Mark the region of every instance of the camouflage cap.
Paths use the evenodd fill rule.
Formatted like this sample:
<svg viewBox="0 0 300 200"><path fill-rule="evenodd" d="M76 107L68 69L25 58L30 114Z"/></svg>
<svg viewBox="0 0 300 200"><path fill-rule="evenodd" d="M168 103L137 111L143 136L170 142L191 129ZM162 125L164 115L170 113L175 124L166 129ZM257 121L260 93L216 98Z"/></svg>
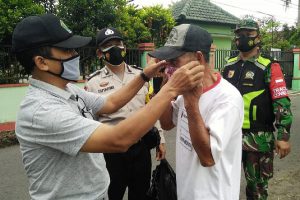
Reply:
<svg viewBox="0 0 300 200"><path fill-rule="evenodd" d="M237 24L235 31L236 32L242 29L250 30L254 30L259 31L259 27L257 22L252 19L243 19L238 23L240 24Z"/></svg>

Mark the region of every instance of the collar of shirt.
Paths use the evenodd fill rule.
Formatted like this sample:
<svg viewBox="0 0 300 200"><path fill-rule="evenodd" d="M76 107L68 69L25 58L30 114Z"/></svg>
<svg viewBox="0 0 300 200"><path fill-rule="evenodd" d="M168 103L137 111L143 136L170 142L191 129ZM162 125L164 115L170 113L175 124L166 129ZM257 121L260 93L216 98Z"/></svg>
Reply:
<svg viewBox="0 0 300 200"><path fill-rule="evenodd" d="M32 87L36 87L37 88L45 91L51 94L51 95L56 96L60 98L66 99L67 100L71 98L71 99L75 99L75 96L71 93L65 90L61 89L57 87L47 83L33 78L29 78L29 83Z"/></svg>
<svg viewBox="0 0 300 200"><path fill-rule="evenodd" d="M249 58L246 60L244 60L244 62L247 61L254 63L256 62L260 55L259 53L257 56L252 56L254 57ZM240 54L238 57L238 61L242 60Z"/></svg>
<svg viewBox="0 0 300 200"><path fill-rule="evenodd" d="M104 70L104 72L103 76L110 76L114 74L110 69L109 67L105 66L103 70ZM125 63L125 71L124 72L129 74L133 74L132 67L129 65Z"/></svg>

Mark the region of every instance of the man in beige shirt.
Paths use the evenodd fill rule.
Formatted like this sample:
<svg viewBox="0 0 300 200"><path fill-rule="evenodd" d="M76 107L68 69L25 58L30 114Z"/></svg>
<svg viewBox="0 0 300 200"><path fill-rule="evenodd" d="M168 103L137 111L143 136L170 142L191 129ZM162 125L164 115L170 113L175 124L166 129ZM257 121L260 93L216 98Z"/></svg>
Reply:
<svg viewBox="0 0 300 200"><path fill-rule="evenodd" d="M127 152L123 153L108 153L104 154L111 180L108 193L111 200L121 200L123 197L127 186L128 188L128 196L129 200L140 200L146 198L146 193L150 185L151 173L151 157L150 150L157 146L157 159L159 160L165 158L165 153L164 138L159 123L156 123L156 128L151 129L144 137L135 144L131 146ZM142 69L137 67L128 65L124 61L126 50L123 43L122 35L115 28L103 28L97 35L97 56L104 61L105 67L95 72L88 77L86 87L88 91L97 93L103 96L107 96L121 88L128 83L137 75L141 73ZM139 91L135 97L128 103L115 113L102 115L98 118L100 122L114 125L125 119L140 108L144 107L149 99L150 92L154 90L149 82L145 82L144 86Z"/></svg>

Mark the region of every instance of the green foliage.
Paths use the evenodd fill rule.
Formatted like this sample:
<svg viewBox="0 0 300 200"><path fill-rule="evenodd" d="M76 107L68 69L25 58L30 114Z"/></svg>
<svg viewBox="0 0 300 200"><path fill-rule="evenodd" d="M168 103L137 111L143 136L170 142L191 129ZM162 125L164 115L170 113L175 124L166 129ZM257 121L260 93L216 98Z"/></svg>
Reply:
<svg viewBox="0 0 300 200"><path fill-rule="evenodd" d="M36 4L31 0L0 0L0 43L9 44L11 44L11 36L14 29L17 23L22 19L28 16L32 15L36 15L44 13L44 11L43 7L37 4Z"/></svg>
<svg viewBox="0 0 300 200"><path fill-rule="evenodd" d="M175 21L172 15L172 13L170 9L166 9L164 8L160 5L156 6L148 7L143 8L140 13L140 17L143 22L148 29L149 29L151 36L151 41L155 43L157 47L158 46L162 46L165 42L171 29L175 26Z"/></svg>
<svg viewBox="0 0 300 200"><path fill-rule="evenodd" d="M123 33L127 46L132 48L137 47L137 43L150 42L154 42L158 46L162 46L166 40L169 33L175 24L175 22L172 16L170 9L166 9L161 6L144 7L138 10L134 5L127 5L126 7L122 8L114 25L115 27Z"/></svg>
<svg viewBox="0 0 300 200"><path fill-rule="evenodd" d="M126 0L79 0L81 1L75 0L59 0L57 8L58 10L58 15L67 25L74 33L87 36L94 36L97 30L115 23L118 13L126 4Z"/></svg>
<svg viewBox="0 0 300 200"><path fill-rule="evenodd" d="M50 13L56 13L56 8L55 6L56 0L34 0L34 2L43 6L45 10L45 12Z"/></svg>
<svg viewBox="0 0 300 200"><path fill-rule="evenodd" d="M122 8L118 14L118 18L113 25L116 28L121 32L124 38L126 45L131 48L136 48L138 43L143 42L147 42L151 41L151 37L150 33L148 29L142 21L140 17L141 10L132 5L129 5L123 8Z"/></svg>
<svg viewBox="0 0 300 200"><path fill-rule="evenodd" d="M290 39L290 43L291 43L293 47L298 47L299 49L300 45L300 29L296 29L291 35Z"/></svg>

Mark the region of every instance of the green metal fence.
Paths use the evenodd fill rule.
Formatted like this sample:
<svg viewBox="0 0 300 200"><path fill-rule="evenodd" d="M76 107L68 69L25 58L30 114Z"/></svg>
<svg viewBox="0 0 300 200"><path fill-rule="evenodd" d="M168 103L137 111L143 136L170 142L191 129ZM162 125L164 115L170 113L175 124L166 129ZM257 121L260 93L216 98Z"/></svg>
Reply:
<svg viewBox="0 0 300 200"><path fill-rule="evenodd" d="M25 72L23 68L17 61L14 54L12 54L11 50L11 46L0 45L0 84L26 83L28 81L29 75ZM78 50L81 57L80 62L81 74L84 80L85 76L93 72L98 69L102 68L103 64L96 56L96 47L85 47ZM141 54L142 52L138 49L127 49L127 55L125 59L127 64L141 66Z"/></svg>
<svg viewBox="0 0 300 200"><path fill-rule="evenodd" d="M16 60L15 56L11 52L11 46L3 46L3 44L0 48L0 84L19 83L23 83L27 81L29 76L30 75L26 74L22 67ZM81 57L80 64L81 70L81 74L83 78L87 75L102 67L103 63L97 58L96 53L96 47L85 47L78 50ZM291 52L271 51L273 52L263 52L268 55L279 61L285 75L286 81L289 88L291 88L291 82L293 75L293 66L294 60L293 53ZM238 50L227 50L217 49L215 52L214 63L217 70L221 71L225 64L226 64L226 60L230 57L238 54ZM141 57L142 51L135 49L127 49L126 63L133 65L141 66Z"/></svg>

